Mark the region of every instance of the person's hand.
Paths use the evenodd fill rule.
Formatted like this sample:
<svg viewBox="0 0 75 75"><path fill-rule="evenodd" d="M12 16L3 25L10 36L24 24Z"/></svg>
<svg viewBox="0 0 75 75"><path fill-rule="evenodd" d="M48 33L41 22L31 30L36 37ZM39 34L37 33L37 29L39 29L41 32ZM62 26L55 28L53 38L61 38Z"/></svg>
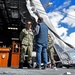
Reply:
<svg viewBox="0 0 75 75"><path fill-rule="evenodd" d="M49 50L49 48L46 49Z"/></svg>

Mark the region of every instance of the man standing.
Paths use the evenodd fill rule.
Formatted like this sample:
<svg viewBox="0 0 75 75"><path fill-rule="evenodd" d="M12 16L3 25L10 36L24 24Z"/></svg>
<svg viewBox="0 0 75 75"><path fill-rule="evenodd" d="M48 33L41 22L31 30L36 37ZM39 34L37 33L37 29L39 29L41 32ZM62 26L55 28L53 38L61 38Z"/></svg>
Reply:
<svg viewBox="0 0 75 75"><path fill-rule="evenodd" d="M28 64L28 68L32 68L31 64L32 62L32 58L33 44L33 40L34 36L31 28L32 26L30 21L28 21L26 25L26 28L22 29L21 33L20 34L21 48L21 54L20 63L20 67L18 68L23 68L23 64L25 60L26 51L27 53L28 51L27 55L28 53L28 59L27 60Z"/></svg>
<svg viewBox="0 0 75 75"><path fill-rule="evenodd" d="M41 69L41 53L43 58L44 68L42 69L46 69L47 67L47 60L48 62L47 55L47 50L46 50L48 46L48 28L43 21L43 18L39 17L38 20L38 24L35 29L36 33L35 39L36 41L36 58L37 68L40 69Z"/></svg>

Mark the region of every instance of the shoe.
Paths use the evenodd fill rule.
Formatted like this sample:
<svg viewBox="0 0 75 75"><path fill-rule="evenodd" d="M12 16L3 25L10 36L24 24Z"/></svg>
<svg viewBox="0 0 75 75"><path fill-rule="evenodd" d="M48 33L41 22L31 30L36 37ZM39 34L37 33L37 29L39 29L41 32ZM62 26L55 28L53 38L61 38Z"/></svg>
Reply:
<svg viewBox="0 0 75 75"><path fill-rule="evenodd" d="M57 70L59 70L55 67L52 69Z"/></svg>
<svg viewBox="0 0 75 75"><path fill-rule="evenodd" d="M51 69L53 69L55 66L56 68L55 64L53 65L51 65Z"/></svg>
<svg viewBox="0 0 75 75"><path fill-rule="evenodd" d="M17 67L20 69L23 69L23 67L21 66Z"/></svg>
<svg viewBox="0 0 75 75"><path fill-rule="evenodd" d="M23 62L21 62L19 66L19 69L23 69Z"/></svg>
<svg viewBox="0 0 75 75"><path fill-rule="evenodd" d="M41 65L38 65L34 68L41 70Z"/></svg>
<svg viewBox="0 0 75 75"><path fill-rule="evenodd" d="M47 67L47 65L43 65L45 66L41 69L46 69Z"/></svg>
<svg viewBox="0 0 75 75"><path fill-rule="evenodd" d="M32 66L29 62L28 67L29 69L33 67Z"/></svg>
<svg viewBox="0 0 75 75"><path fill-rule="evenodd" d="M51 64L48 64L47 67L50 68L51 68Z"/></svg>
<svg viewBox="0 0 75 75"><path fill-rule="evenodd" d="M57 70L58 70L55 64L51 66L52 69Z"/></svg>

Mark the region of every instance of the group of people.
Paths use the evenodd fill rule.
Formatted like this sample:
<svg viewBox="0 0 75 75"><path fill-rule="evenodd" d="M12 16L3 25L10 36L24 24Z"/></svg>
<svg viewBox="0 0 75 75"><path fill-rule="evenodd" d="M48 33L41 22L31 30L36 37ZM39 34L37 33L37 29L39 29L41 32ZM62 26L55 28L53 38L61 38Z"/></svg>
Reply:
<svg viewBox="0 0 75 75"><path fill-rule="evenodd" d="M39 17L37 23L37 24L34 31L32 29L32 25L31 21L28 21L25 28L23 29L22 30L20 34L21 48L20 64L19 68L23 68L23 64L25 60L25 55L27 50L28 54L28 56L27 60L28 64L28 68L32 68L32 58L33 44L34 39L36 44L36 45L35 49L36 47L36 64L37 64L35 68L42 69L46 69L47 68L48 58L48 56L51 61L51 67L54 66L55 66L55 61L53 57L54 52L53 45L53 40L51 38L50 34L48 34L48 29L47 25L43 22L43 18ZM44 65L42 68L41 65L42 61L44 64Z"/></svg>

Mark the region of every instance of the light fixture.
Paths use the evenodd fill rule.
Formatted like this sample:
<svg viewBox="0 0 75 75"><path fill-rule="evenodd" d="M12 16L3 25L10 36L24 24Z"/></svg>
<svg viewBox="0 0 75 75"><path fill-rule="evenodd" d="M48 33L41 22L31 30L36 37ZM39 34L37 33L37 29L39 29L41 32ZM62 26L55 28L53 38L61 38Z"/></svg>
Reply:
<svg viewBox="0 0 75 75"><path fill-rule="evenodd" d="M18 28L14 27L8 27L8 29L13 30L18 30Z"/></svg>

